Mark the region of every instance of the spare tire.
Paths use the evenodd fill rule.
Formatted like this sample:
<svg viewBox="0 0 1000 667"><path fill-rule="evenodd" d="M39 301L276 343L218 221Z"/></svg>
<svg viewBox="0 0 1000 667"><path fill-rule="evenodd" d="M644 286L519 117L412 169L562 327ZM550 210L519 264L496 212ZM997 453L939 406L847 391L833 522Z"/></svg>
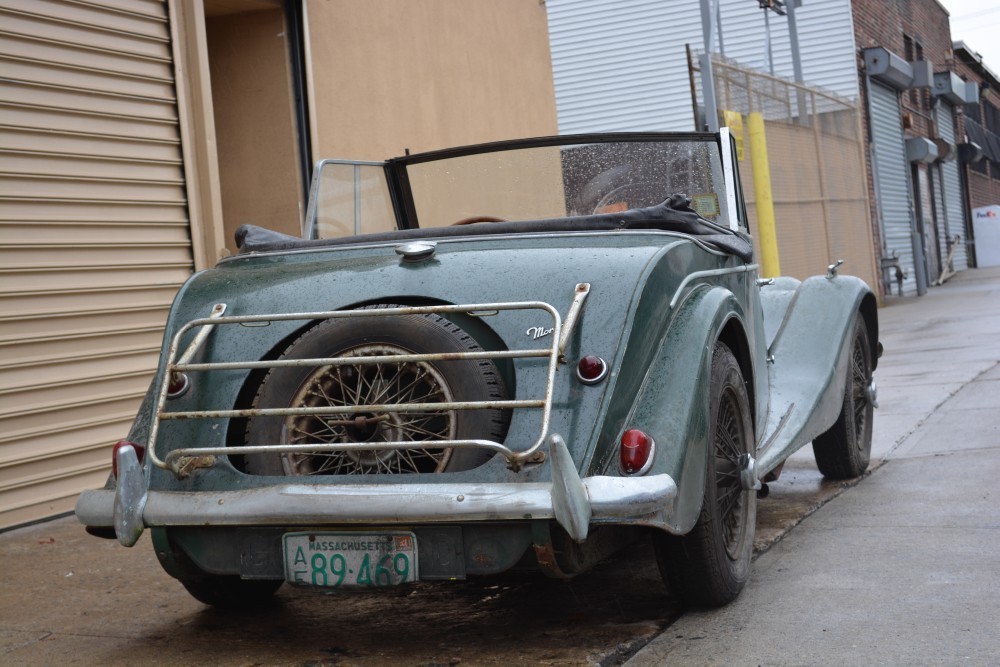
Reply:
<svg viewBox="0 0 1000 667"><path fill-rule="evenodd" d="M262 475L366 474L426 473L467 470L485 463L494 453L483 448L434 448L426 443L444 440L482 439L502 442L509 423L509 411L493 409L447 411L430 409L425 411L292 416L258 416L248 419L246 442L250 445L411 441L422 445L400 450L339 451L247 454L247 473ZM293 366L272 368L261 383L252 405L257 409L504 400L508 395L495 365L491 360L464 359L443 361L354 364L334 366ZM435 314L378 315L326 320L305 332L282 353L281 360L320 358L474 352L484 349L457 325ZM361 309L370 310L402 307L386 304Z"/></svg>

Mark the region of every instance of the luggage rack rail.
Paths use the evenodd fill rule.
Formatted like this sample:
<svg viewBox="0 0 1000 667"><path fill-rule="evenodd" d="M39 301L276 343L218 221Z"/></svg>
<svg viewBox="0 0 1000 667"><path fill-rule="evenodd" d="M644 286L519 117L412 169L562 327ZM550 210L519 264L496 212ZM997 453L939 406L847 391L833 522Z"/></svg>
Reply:
<svg viewBox="0 0 1000 667"><path fill-rule="evenodd" d="M540 449L548 436L556 369L589 290L589 284L576 285L575 295L564 325L559 312L550 304L539 301L509 302L388 308L380 309L226 316L226 304L215 304L209 317L195 319L182 326L171 340L163 373L156 391L156 410L150 427L147 451L153 465L184 477L193 469L215 465L216 457L270 452L297 453L420 449L483 448L502 454L512 470L519 470L527 463L540 462L545 455ZM545 387L540 397L514 400L460 401L423 403L348 405L314 407L185 411L168 411L172 382L178 395L184 392L190 381L188 373L304 366L359 366L383 363L415 363L470 359L514 359L518 358L544 358L548 360ZM223 325L250 325L293 320L310 321L448 313L489 314L514 310L541 310L551 316L551 344L546 347L509 350L297 359L192 363L192 359L214 329ZM160 423L170 420L237 418L274 415L285 416L377 414L512 408L541 409L540 432L535 442L526 450L515 451L498 442L483 439L374 442L302 443L265 445L191 447L172 450L161 457L157 450ZM182 338L195 328L199 330L178 359Z"/></svg>

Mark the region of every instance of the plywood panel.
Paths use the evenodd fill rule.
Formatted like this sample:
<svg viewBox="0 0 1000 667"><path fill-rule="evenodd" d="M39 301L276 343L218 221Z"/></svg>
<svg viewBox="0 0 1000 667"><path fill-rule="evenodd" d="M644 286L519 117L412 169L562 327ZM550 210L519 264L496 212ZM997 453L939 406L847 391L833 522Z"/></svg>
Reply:
<svg viewBox="0 0 1000 667"><path fill-rule="evenodd" d="M316 156L376 160L403 154L404 150L420 151L494 140L558 134L545 3L532 0L385 0L375 3L359 3L352 0L307 0L306 7Z"/></svg>

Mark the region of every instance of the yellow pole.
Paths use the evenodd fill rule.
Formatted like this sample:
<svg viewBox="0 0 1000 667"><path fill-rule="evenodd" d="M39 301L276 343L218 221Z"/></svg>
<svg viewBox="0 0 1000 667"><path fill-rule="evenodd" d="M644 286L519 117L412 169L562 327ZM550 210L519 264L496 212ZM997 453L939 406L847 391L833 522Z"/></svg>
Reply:
<svg viewBox="0 0 1000 667"><path fill-rule="evenodd" d="M758 228L758 238L761 250L762 277L775 277L780 275L779 255L776 234L773 202L763 116L760 112L750 112L748 116L748 138L749 138Z"/></svg>

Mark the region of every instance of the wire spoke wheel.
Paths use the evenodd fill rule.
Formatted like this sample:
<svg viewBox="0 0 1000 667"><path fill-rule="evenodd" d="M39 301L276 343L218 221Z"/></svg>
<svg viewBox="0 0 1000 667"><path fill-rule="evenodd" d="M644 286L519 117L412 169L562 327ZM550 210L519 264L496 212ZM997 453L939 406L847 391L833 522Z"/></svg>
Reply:
<svg viewBox="0 0 1000 667"><path fill-rule="evenodd" d="M706 454L706 475L702 508L694 528L687 535L677 536L661 533L656 535L654 541L660 571L670 588L689 605L715 608L732 601L742 589L749 575L756 511L756 491L743 488L740 477L741 457L756 454L748 393L738 362L728 347L717 342L713 355L711 369L708 450Z"/></svg>
<svg viewBox="0 0 1000 667"><path fill-rule="evenodd" d="M444 403L504 400L508 395L494 362L483 359L454 359L414 362L373 361L322 366L296 365L273 368L262 380L253 403L253 408L309 409L317 412L305 415L259 415L247 420L247 445L322 445L324 449L281 453L277 451L246 455L246 472L262 475L352 475L423 474L472 469L492 458L492 450L435 445L449 441L478 439L502 442L509 423L509 411L495 409L445 410L433 406ZM373 314L320 322L291 343L278 358L285 360L356 357L385 357L416 354L449 354L482 351L480 344L454 323L434 314L408 315L378 315L377 310L394 307L388 304L363 308ZM414 443L413 447L378 448L379 443ZM364 406L390 406L394 409L360 409ZM335 408L337 412L323 413L324 408Z"/></svg>
<svg viewBox="0 0 1000 667"><path fill-rule="evenodd" d="M873 404L868 392L872 382L873 364L868 329L859 313L854 324L842 407L836 422L826 431L813 441L813 449L818 468L824 476L833 479L849 479L862 476L870 463L872 436Z"/></svg>
<svg viewBox="0 0 1000 667"><path fill-rule="evenodd" d="M328 366L317 369L306 381L293 398L290 407L318 408L363 405L422 405L454 401L445 379L432 365L422 362L378 363L367 365ZM407 441L428 442L455 439L456 420L454 411L428 409L420 412L391 412L291 416L286 418L283 443L294 444L320 443L325 444L397 442ZM290 453L285 455L286 473L297 475L324 474L359 474L440 472L447 469L451 449L415 448L411 449L357 450ZM361 357L409 354L409 350L390 345L365 345L343 351L339 356Z"/></svg>
<svg viewBox="0 0 1000 667"><path fill-rule="evenodd" d="M739 551L746 529L745 494L740 482L739 467L740 456L748 451L737 397L730 387L723 392L719 405L715 436L715 467L716 499L722 524L723 539L728 556L734 559L739 558Z"/></svg>
<svg viewBox="0 0 1000 667"><path fill-rule="evenodd" d="M862 446L866 429L870 420L871 406L867 396L868 387L871 381L871 375L870 362L865 359L865 348L856 338L852 348L851 383L850 389L852 396L854 419L854 430L856 446Z"/></svg>

